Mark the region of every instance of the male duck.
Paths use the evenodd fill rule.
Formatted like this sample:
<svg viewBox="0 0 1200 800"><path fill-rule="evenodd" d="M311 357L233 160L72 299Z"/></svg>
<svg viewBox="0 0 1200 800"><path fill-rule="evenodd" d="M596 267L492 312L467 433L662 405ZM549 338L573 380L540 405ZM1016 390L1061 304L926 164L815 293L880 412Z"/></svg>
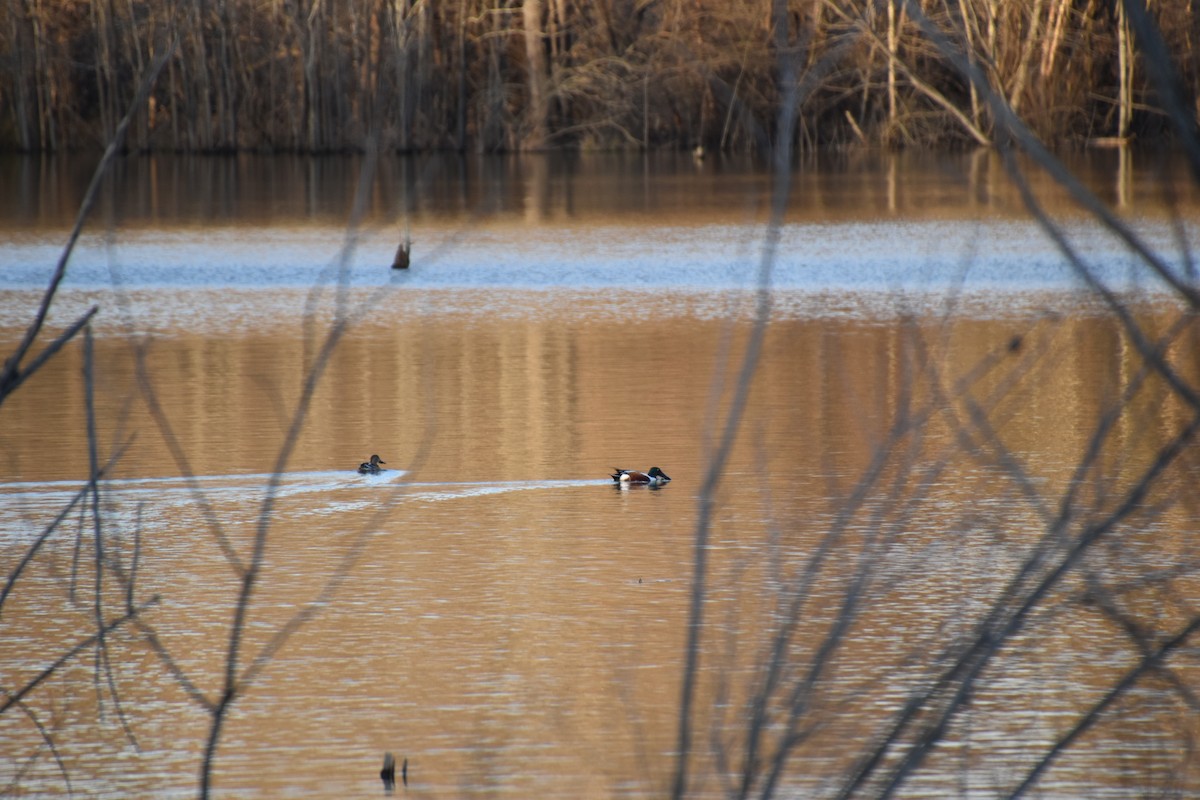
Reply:
<svg viewBox="0 0 1200 800"><path fill-rule="evenodd" d="M360 474L378 474L385 470L379 465L387 463L381 460L380 456L372 454L369 462L365 462L361 463L356 471Z"/></svg>
<svg viewBox="0 0 1200 800"><path fill-rule="evenodd" d="M618 485L628 485L632 484L647 485L654 487L663 485L672 479L656 466L645 472L616 468L616 472L611 476Z"/></svg>

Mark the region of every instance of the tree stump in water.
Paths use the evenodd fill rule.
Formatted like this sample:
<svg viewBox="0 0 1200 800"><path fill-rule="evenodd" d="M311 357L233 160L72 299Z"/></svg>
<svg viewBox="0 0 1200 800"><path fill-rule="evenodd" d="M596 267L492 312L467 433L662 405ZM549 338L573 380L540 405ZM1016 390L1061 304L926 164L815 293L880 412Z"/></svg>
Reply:
<svg viewBox="0 0 1200 800"><path fill-rule="evenodd" d="M393 269L408 269L410 261L410 254L411 242L406 239L398 246L392 266Z"/></svg>

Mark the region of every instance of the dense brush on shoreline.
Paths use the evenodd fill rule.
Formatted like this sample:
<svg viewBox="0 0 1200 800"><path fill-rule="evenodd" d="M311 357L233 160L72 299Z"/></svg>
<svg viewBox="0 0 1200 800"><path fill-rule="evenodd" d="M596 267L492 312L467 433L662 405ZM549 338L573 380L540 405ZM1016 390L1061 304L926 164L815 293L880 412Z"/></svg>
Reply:
<svg viewBox="0 0 1200 800"><path fill-rule="evenodd" d="M199 152L262 151L323 152L361 149L375 135L386 149L405 151L454 150L485 152L551 147L652 148L764 151L773 145L781 81L798 81L802 88L797 142L802 148L855 143L896 146L990 143L994 128L984 101L943 54L951 42L1037 134L1054 143L1160 135L1167 126L1121 4L1056 0L793 1L671 0L506 0L271 2L240 0L161 4L134 0L20 0L0 6L0 149L51 150L98 147L110 138L137 90L139 77L178 35L175 49L129 133L131 149ZM1185 103L1200 87L1199 23L1187 3L1159 3L1151 10L1181 82Z"/></svg>

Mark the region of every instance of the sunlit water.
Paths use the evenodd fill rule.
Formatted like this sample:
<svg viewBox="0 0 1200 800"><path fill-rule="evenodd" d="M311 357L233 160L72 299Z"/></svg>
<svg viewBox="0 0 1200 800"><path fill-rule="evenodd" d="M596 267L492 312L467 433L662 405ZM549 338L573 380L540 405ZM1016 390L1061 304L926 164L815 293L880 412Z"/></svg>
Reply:
<svg viewBox="0 0 1200 800"><path fill-rule="evenodd" d="M99 594L105 618L157 597L141 618L107 637L113 687L90 646L0 719L0 783L22 795L136 796L192 796L224 670L240 578L261 540L263 568L249 607L239 665L252 676L223 729L213 770L218 796L378 797L383 752L408 760L408 794L432 797L661 797L668 791L674 754L699 492L717 442L753 317L765 241L759 180L679 170L640 174L616 191L606 171L551 173L539 190L514 191L536 214L423 208L409 216L415 257L408 273L388 270L400 225L390 209L373 207L349 249L340 222L294 214L233 224L224 206L211 220L141 219L83 239L50 320L57 329L97 302L94 376L97 458L108 466L97 497L87 494L88 434L81 344L75 343L0 407L0 561L9 573L65 509L0 608L0 685L11 693L95 630L95 508L111 562ZM910 171L908 200L889 208L874 190L838 188L786 220L770 262L771 318L746 413L716 496L709 547L709 601L695 724L693 794L724 797L737 777L749 690L795 586L807 586L791 652L801 675L853 586L862 606L806 701L803 737L779 783L782 796L828 795L998 594L1044 527L1099 416L1133 372L1119 330L1037 227L992 206L966 214L929 171ZM1040 614L982 677L977 696L902 795L1002 795L1132 661L1130 644L1105 618L1086 613ZM1125 796L1195 786L1182 745L1195 727L1170 687L1149 682L1127 697L1118 723L1100 726L1043 777L1044 797ZM6 352L16 343L56 258L65 222L40 220L0 238L0 329ZM1150 509L1088 568L1114 584L1195 559L1188 502ZM1096 274L1137 295L1139 320L1159 331L1179 312L1168 291L1107 234L1071 214L1065 225ZM1183 413L1165 392L1118 426L1125 469L1144 463ZM1131 219L1182 276L1196 231L1158 208ZM960 452L965 406L947 398L967 375L999 439ZM902 407L915 415L941 407L893 461L874 462ZM611 469L658 466L674 479L662 489L614 487ZM291 437L307 374L320 362L320 378ZM389 462L378 477L354 473L372 452ZM1068 582L1054 602L1076 610L1082 583ZM348 323L326 363L318 361L327 332ZM1120 468L1082 491L1118 492ZM1143 601L1166 619L1180 612L1156 594ZM1163 594L1188 596L1185 569ZM737 206L704 200L707 189L741 199ZM575 216L559 214L562 193L577 198ZM871 473L880 476L860 502L854 491ZM926 219L921 198L943 212Z"/></svg>

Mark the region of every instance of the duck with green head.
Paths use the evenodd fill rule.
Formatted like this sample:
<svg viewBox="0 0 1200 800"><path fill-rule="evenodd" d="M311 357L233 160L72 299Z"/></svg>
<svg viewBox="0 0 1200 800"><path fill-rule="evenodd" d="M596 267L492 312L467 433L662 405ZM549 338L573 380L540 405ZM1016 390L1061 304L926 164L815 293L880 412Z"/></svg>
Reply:
<svg viewBox="0 0 1200 800"><path fill-rule="evenodd" d="M617 468L611 476L618 486L627 485L646 485L654 487L661 486L670 481L670 477L658 467L654 466L647 472Z"/></svg>

